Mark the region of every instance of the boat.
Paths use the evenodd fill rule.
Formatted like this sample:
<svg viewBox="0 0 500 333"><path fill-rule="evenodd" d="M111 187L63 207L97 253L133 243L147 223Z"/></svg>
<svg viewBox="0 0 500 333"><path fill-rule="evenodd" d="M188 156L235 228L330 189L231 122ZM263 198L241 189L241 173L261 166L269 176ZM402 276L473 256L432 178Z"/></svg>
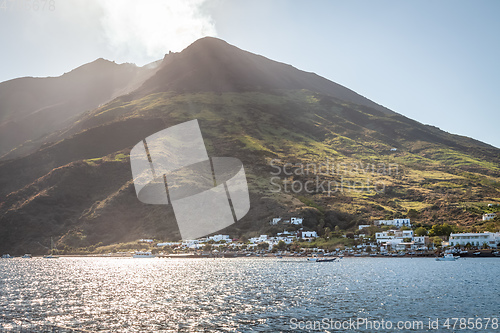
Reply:
<svg viewBox="0 0 500 333"><path fill-rule="evenodd" d="M58 256L54 256L54 251L58 251L57 250L55 247L52 237L51 238L51 247L50 254L43 257L43 258L48 259L57 259L60 257Z"/></svg>
<svg viewBox="0 0 500 333"><path fill-rule="evenodd" d="M9 259L14 257L10 256L10 254L6 254L2 255L3 260L4 259Z"/></svg>
<svg viewBox="0 0 500 333"><path fill-rule="evenodd" d="M32 255L28 253L26 254L25 254L21 257L24 258L32 258Z"/></svg>
<svg viewBox="0 0 500 333"><path fill-rule="evenodd" d="M454 261L458 259L460 257L456 256L456 257L451 253L447 253L449 254L445 254L443 257L439 258L436 258L436 261Z"/></svg>
<svg viewBox="0 0 500 333"><path fill-rule="evenodd" d="M319 258L314 262L332 262L336 260L336 258Z"/></svg>
<svg viewBox="0 0 500 333"><path fill-rule="evenodd" d="M133 254L133 258L155 258L156 256L150 251L137 251Z"/></svg>
<svg viewBox="0 0 500 333"><path fill-rule="evenodd" d="M307 258L307 261L312 262L332 262L336 260L338 258L323 258L314 257L310 258Z"/></svg>
<svg viewBox="0 0 500 333"><path fill-rule="evenodd" d="M480 252L474 252L473 255L479 255L482 253Z"/></svg>

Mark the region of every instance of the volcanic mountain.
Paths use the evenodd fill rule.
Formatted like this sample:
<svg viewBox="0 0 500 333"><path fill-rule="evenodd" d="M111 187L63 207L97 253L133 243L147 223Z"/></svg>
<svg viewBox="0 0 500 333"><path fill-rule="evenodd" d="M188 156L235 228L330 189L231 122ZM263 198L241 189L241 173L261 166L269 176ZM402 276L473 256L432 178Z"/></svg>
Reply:
<svg viewBox="0 0 500 333"><path fill-rule="evenodd" d="M10 95L9 101L0 105L0 116L6 129L39 113L42 120L57 118L56 124L39 122L40 128L30 136L16 135L16 131L6 132L4 150L12 150L0 163L0 251L44 253L52 237L58 239L58 249L69 253L81 249L92 250L99 246L143 238L174 240L180 237L171 206L143 204L136 198L129 161L130 149L144 138L165 128L193 119L198 120L209 155L237 157L243 162L250 190L251 209L242 220L222 231L237 237L246 237L263 232L276 232L268 223L272 217L303 216L304 228L317 230L320 235L328 230L353 228L379 218L411 216L414 222L426 224L447 223L480 227L480 215L487 210L485 202L500 202L500 150L470 138L454 135L409 119L325 78L245 51L216 38L202 38L179 53L170 53L156 66L141 69L132 65L118 65L102 60L83 66L57 79L70 81L74 84L53 85L52 91L69 90L56 96L37 95L38 88L25 89L35 82L52 82L56 79L19 79L0 83L0 96ZM341 186L328 193L317 187L313 189L303 186L325 181ZM91 70L97 64L120 71L121 79L117 81L104 70ZM336 172L322 172L318 169L326 164L335 167ZM99 90L92 86L96 81L100 82ZM26 96L32 99L27 105Z"/></svg>

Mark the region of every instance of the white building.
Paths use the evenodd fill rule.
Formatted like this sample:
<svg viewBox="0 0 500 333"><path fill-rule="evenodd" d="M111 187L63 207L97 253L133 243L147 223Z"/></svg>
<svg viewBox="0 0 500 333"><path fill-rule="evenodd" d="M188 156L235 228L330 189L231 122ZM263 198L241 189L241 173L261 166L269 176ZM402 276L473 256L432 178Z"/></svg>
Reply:
<svg viewBox="0 0 500 333"><path fill-rule="evenodd" d="M179 242L165 242L161 243L157 243L158 248L159 247L168 246L179 246L182 244Z"/></svg>
<svg viewBox="0 0 500 333"><path fill-rule="evenodd" d="M297 237L305 239L306 238L317 238L318 236L316 232L317 231L299 231Z"/></svg>
<svg viewBox="0 0 500 333"><path fill-rule="evenodd" d="M277 217L279 218L273 218L270 223L270 225L276 225L281 221L281 217Z"/></svg>
<svg viewBox="0 0 500 333"><path fill-rule="evenodd" d="M149 243L153 243L155 241L152 239L140 239L139 242Z"/></svg>
<svg viewBox="0 0 500 333"><path fill-rule="evenodd" d="M484 221L490 220L495 218L496 216L496 214L494 213L485 213L487 214L483 214L482 219Z"/></svg>
<svg viewBox="0 0 500 333"><path fill-rule="evenodd" d="M398 227L404 227L402 226L411 227L411 223L409 218L404 218L406 219L401 219L385 220L381 220L375 221L375 224L378 225L390 225Z"/></svg>
<svg viewBox="0 0 500 333"><path fill-rule="evenodd" d="M292 232L285 230L283 232L279 233L277 233L277 236L295 236L296 234L296 232Z"/></svg>
<svg viewBox="0 0 500 333"><path fill-rule="evenodd" d="M232 242L232 239L228 236L230 235L224 235L218 234L220 235L216 235L208 237L207 237L206 241L208 241L213 240L214 242L225 241L226 243L231 242Z"/></svg>
<svg viewBox="0 0 500 333"><path fill-rule="evenodd" d="M269 240L267 235L260 235L260 237L256 237L252 238L249 239L250 243L255 244L261 243L264 242L268 242Z"/></svg>
<svg viewBox="0 0 500 333"><path fill-rule="evenodd" d="M200 244L202 241L195 239L193 240L184 240L181 245L185 247L192 247L194 245Z"/></svg>
<svg viewBox="0 0 500 333"><path fill-rule="evenodd" d="M473 246L480 247L485 243L490 247L497 248L498 243L500 243L500 233L483 232L485 233L451 233L449 238L449 242L450 246L454 246L458 245L463 246L467 245L468 243Z"/></svg>
<svg viewBox="0 0 500 333"><path fill-rule="evenodd" d="M414 236L413 230L388 230L390 231L379 232L375 234L376 242L382 246L380 247L385 247L389 246L393 249L399 250L403 250L409 248L414 250L419 249L427 249L426 245L428 244L429 236Z"/></svg>
<svg viewBox="0 0 500 333"><path fill-rule="evenodd" d="M385 243L389 241L395 240L399 240L402 241L407 238L414 240L413 239L413 230L388 230L390 231L376 232L375 236L377 243Z"/></svg>
<svg viewBox="0 0 500 333"><path fill-rule="evenodd" d="M359 225L358 228L358 230L362 230L361 229L370 227L370 225Z"/></svg>
<svg viewBox="0 0 500 333"><path fill-rule="evenodd" d="M303 218L292 217L290 220L290 223L296 225L302 225L303 219Z"/></svg>

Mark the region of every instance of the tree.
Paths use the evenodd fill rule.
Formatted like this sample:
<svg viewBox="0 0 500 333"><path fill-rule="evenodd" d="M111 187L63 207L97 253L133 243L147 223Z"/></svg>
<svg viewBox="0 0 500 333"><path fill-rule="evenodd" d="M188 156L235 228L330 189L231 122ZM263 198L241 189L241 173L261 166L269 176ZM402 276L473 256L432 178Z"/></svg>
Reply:
<svg viewBox="0 0 500 333"><path fill-rule="evenodd" d="M331 229L329 227L325 227L323 233L323 238L325 239L329 239L332 235Z"/></svg>
<svg viewBox="0 0 500 333"><path fill-rule="evenodd" d="M437 224L433 225L431 229L428 234L432 237L435 236L448 236L453 232L453 228L449 225L445 223L443 224Z"/></svg>
<svg viewBox="0 0 500 333"><path fill-rule="evenodd" d="M426 236L428 232L427 231L424 227L417 227L419 228L415 229L415 235L418 236Z"/></svg>
<svg viewBox="0 0 500 333"><path fill-rule="evenodd" d="M407 217L411 219L416 219L418 217L419 213L418 211L414 209L410 209L407 214Z"/></svg>
<svg viewBox="0 0 500 333"><path fill-rule="evenodd" d="M257 247L262 250L268 250L269 248L269 244L266 242L261 242L263 243L259 243Z"/></svg>
<svg viewBox="0 0 500 333"><path fill-rule="evenodd" d="M442 245L442 239L438 236L434 236L434 238L433 236L431 240L434 244L434 245L438 247Z"/></svg>
<svg viewBox="0 0 500 333"><path fill-rule="evenodd" d="M286 248L286 243L282 240L280 240L277 245L277 248L280 250L285 250Z"/></svg>

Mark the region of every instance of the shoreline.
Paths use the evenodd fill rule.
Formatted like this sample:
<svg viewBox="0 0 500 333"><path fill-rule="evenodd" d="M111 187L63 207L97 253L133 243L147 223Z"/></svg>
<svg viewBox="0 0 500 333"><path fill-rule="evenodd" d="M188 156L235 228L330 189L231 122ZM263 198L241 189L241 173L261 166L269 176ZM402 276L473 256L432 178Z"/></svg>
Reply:
<svg viewBox="0 0 500 333"><path fill-rule="evenodd" d="M220 258L229 259L279 259L277 260L286 259L305 259L312 258L312 256L304 256L268 255L234 255L230 254L220 255L213 255L187 254L155 255L149 258L133 258L132 254L130 255L111 255L89 254L69 254L65 255L57 255L58 258L119 258L142 259L151 259L155 258L164 259L198 259L202 258L209 259L216 259ZM346 255L342 256L317 256L317 258L325 259L332 258L338 259L347 258L372 258L376 259L385 258L442 258L442 255L398 255L394 256L390 255L375 255L377 256L363 255L358 256L352 255ZM500 255L470 255L462 256L456 256L460 259L481 258L500 258ZM0 258L3 259L45 259L44 256L34 256L31 258L22 258L22 256L15 256L10 258Z"/></svg>

